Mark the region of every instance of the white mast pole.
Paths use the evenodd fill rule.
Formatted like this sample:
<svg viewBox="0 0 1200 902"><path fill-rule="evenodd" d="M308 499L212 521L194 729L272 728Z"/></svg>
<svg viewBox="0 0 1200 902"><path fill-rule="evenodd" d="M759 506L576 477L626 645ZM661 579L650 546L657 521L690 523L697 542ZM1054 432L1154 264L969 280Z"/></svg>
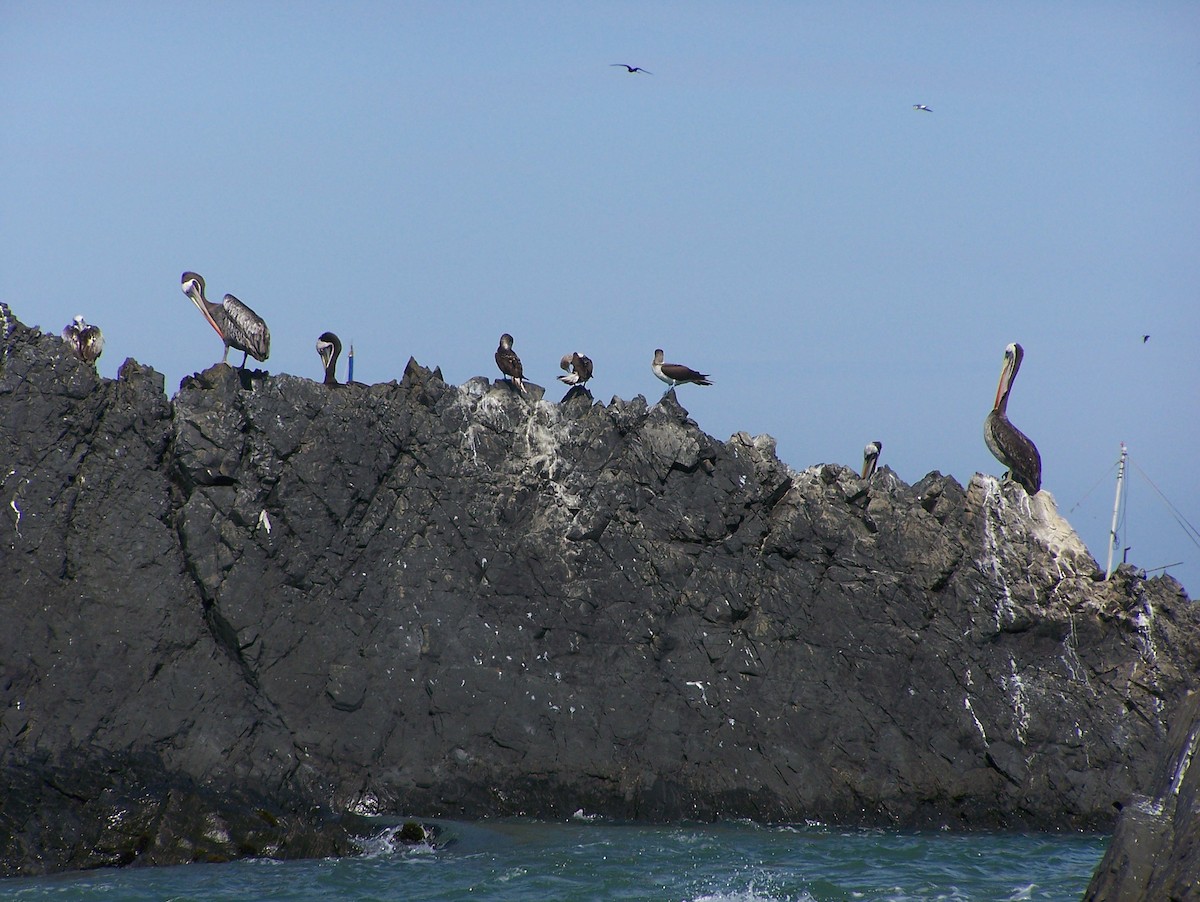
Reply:
<svg viewBox="0 0 1200 902"><path fill-rule="evenodd" d="M1127 453L1126 445L1122 442L1112 520L1111 525L1105 579L1109 579L1113 571L1113 554L1117 538L1117 529Z"/></svg>

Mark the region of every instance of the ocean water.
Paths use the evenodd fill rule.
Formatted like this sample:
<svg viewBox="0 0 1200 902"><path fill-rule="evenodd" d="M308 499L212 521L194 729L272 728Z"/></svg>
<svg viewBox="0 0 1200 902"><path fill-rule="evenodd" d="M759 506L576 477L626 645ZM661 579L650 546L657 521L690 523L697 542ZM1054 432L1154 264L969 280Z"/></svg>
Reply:
<svg viewBox="0 0 1200 902"><path fill-rule="evenodd" d="M1101 835L903 833L821 827L763 827L750 824L639 826L580 821L561 823L504 820L479 822L436 822L442 830L437 846L400 846L386 829L355 858L290 862L258 860L224 864L84 872L41 878L0 880L0 900L160 902L191 900L560 900L678 900L682 902L775 902L779 900L923 900L1079 900L1109 840Z"/></svg>

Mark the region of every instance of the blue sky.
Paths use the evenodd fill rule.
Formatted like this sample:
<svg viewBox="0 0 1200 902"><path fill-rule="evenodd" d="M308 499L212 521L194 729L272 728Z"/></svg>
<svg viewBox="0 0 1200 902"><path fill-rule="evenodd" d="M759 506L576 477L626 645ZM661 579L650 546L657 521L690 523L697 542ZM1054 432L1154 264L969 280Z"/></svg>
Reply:
<svg viewBox="0 0 1200 902"><path fill-rule="evenodd" d="M8 3L0 7L0 295L24 321L56 332L79 312L105 330L104 376L130 356L163 372L172 395L182 377L219 361L222 344L178 288L183 269L203 273L213 300L230 291L268 320L273 338L268 370L319 377L315 337L328 328L355 345L357 380L398 379L410 354L455 382L496 373L492 357L500 332L512 332L529 378L550 385L561 355L576 349L593 357L597 398L662 395L649 367L652 350L713 375L713 388L682 387L679 399L709 434L771 433L788 464L859 463L866 440L883 440L882 461L910 483L937 469L966 483L974 472L1002 473L981 439L1007 342L1021 341L1026 353L1008 413L1041 449L1045 486L1103 564L1120 442L1128 442L1133 466L1123 543L1138 566L1171 568L1194 594L1200 587L1200 553L1157 492L1200 526L1200 483L1193 460L1200 433L1200 9L1195 3L357 3ZM613 62L641 65L654 75L630 75Z"/></svg>

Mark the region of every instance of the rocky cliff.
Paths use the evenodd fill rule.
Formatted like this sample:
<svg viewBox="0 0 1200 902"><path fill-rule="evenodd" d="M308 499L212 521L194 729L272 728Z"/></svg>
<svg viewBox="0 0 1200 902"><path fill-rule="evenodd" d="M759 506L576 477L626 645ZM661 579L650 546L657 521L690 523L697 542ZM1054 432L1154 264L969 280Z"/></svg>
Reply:
<svg viewBox="0 0 1200 902"><path fill-rule="evenodd" d="M1124 800L1152 789L1148 763L1163 753L1172 716L1198 678L1200 614L1171 578L1147 580L1128 567L1107 583L1049 497L978 475L965 486L936 472L910 487L885 468L867 482L837 464L794 471L776 459L771 439L740 434L723 443L703 433L674 399L597 402L579 389L559 404L478 378L458 387L411 361L401 383L331 388L306 379L216 367L186 380L170 403L157 373L128 360L112 382L65 353L62 342L6 317L0 354L0 604L7 628L0 632L0 872L10 874L128 862L212 859L247 854L335 854L348 846L354 814L569 816L574 811L637 819L737 817L916 826L1110 829Z"/></svg>

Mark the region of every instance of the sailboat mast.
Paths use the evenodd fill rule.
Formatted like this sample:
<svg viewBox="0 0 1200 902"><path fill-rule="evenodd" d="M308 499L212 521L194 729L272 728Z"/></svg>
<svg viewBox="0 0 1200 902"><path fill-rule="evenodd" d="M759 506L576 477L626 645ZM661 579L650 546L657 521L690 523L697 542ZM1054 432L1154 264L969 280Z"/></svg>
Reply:
<svg viewBox="0 0 1200 902"><path fill-rule="evenodd" d="M1117 530L1127 454L1126 444L1121 443L1121 452L1119 463L1113 513L1110 531L1105 580L1109 579L1113 571L1113 554L1117 539Z"/></svg>

